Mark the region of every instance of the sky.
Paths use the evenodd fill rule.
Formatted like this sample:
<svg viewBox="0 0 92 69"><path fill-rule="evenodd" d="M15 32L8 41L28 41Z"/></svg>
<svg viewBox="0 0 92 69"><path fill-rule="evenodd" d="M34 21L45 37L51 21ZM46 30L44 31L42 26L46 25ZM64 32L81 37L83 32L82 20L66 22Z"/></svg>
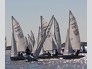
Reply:
<svg viewBox="0 0 92 69"><path fill-rule="evenodd" d="M35 38L37 38L38 30L39 27L41 22L40 21L40 16L43 16L47 22L49 22L52 16L53 15L54 15L59 24L61 36L61 39L62 43L65 42L67 29L68 28L69 20L69 10L71 10L77 21L78 26L79 30L80 36L81 41L87 41L87 1L85 0L6 0L5 3L5 34L7 38L7 41L8 45L11 45L11 39L12 29L11 16L14 16L15 18L19 23L22 29L25 36L27 36L28 33L29 35L31 30L32 30L35 36Z"/></svg>

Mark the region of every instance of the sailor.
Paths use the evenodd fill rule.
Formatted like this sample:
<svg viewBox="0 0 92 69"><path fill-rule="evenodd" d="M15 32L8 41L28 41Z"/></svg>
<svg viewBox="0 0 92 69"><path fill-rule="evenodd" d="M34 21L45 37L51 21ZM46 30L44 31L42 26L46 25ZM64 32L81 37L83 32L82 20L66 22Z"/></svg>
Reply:
<svg viewBox="0 0 92 69"><path fill-rule="evenodd" d="M30 55L31 52L27 46L26 51L26 55Z"/></svg>
<svg viewBox="0 0 92 69"><path fill-rule="evenodd" d="M62 52L64 52L64 49L62 49Z"/></svg>
<svg viewBox="0 0 92 69"><path fill-rule="evenodd" d="M57 50L55 50L55 56L57 56L59 54Z"/></svg>
<svg viewBox="0 0 92 69"><path fill-rule="evenodd" d="M58 55L58 51L56 49L56 55Z"/></svg>
<svg viewBox="0 0 92 69"><path fill-rule="evenodd" d="M50 52L48 50L48 56L51 56Z"/></svg>
<svg viewBox="0 0 92 69"><path fill-rule="evenodd" d="M24 54L20 53L20 56L23 57L23 55Z"/></svg>
<svg viewBox="0 0 92 69"><path fill-rule="evenodd" d="M80 50L77 50L76 54L74 55L78 56Z"/></svg>
<svg viewBox="0 0 92 69"><path fill-rule="evenodd" d="M25 58L29 61L27 62L33 61L37 61L37 58L36 60L31 52L27 46L26 50L26 54L27 58Z"/></svg>
<svg viewBox="0 0 92 69"><path fill-rule="evenodd" d="M85 46L82 46L83 52L86 52Z"/></svg>

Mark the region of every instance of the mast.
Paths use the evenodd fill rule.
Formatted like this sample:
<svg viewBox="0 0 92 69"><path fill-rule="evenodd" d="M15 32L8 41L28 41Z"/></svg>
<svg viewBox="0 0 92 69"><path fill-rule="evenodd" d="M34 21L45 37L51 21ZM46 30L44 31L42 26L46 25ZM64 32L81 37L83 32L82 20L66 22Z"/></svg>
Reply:
<svg viewBox="0 0 92 69"><path fill-rule="evenodd" d="M49 32L53 23L52 21L53 15L48 25L45 30L44 35L44 36L40 41L37 47L39 47L35 50L34 55L35 56L33 57L38 58L40 52L42 47L43 47L43 44L45 40L46 39Z"/></svg>
<svg viewBox="0 0 92 69"><path fill-rule="evenodd" d="M69 11L69 17L70 15L69 20L69 30L70 28L69 32L71 33L69 33L71 45L72 45L72 49L76 51L79 50L80 50L80 36L77 23L76 19L71 11Z"/></svg>

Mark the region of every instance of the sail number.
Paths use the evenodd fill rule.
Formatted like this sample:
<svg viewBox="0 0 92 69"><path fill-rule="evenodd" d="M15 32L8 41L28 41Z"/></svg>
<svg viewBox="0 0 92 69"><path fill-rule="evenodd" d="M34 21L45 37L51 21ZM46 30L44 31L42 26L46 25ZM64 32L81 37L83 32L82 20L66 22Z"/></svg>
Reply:
<svg viewBox="0 0 92 69"><path fill-rule="evenodd" d="M23 36L22 32L21 32L16 35L20 38L24 37Z"/></svg>
<svg viewBox="0 0 92 69"><path fill-rule="evenodd" d="M74 31L73 31L75 35L78 35L79 33L78 28L76 22L75 22L70 25L72 25L72 29L74 29Z"/></svg>
<svg viewBox="0 0 92 69"><path fill-rule="evenodd" d="M23 34L21 30L20 26L18 26L14 28L16 33L19 33L17 34L18 38L22 38L23 36Z"/></svg>

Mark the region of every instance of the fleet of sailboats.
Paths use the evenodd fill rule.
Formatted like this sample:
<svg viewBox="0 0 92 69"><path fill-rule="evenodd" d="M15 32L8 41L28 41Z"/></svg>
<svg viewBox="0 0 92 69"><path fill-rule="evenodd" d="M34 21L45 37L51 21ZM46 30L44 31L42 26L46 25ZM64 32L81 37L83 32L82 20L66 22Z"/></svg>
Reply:
<svg viewBox="0 0 92 69"><path fill-rule="evenodd" d="M55 17L54 18L54 14L52 17L50 21L49 22L48 24L42 16L40 17L41 19L41 26L39 26L38 35L37 40L36 40L32 31L31 30L31 35L28 34L28 39L25 35L25 38L22 30L22 29L19 24L17 20L12 16L12 33L11 48L11 54L10 59L13 60L23 60L28 58L28 60L31 59L29 60L34 60L38 59L40 55L44 57L44 58L47 56L43 55L47 53L48 54L48 58L55 57L56 56L58 57L59 55L64 58L75 58L79 56L79 52L81 47L80 46L80 36L77 23L76 19L71 11L69 11L69 25L67 31L66 39L65 44L64 51L62 51L62 48L61 37L59 25ZM30 56L25 55L23 54L27 52L26 51L27 47L29 49L31 54L30 55ZM53 33L50 31L52 27L52 26L54 22L54 33ZM54 56L53 55L54 53Z"/></svg>

